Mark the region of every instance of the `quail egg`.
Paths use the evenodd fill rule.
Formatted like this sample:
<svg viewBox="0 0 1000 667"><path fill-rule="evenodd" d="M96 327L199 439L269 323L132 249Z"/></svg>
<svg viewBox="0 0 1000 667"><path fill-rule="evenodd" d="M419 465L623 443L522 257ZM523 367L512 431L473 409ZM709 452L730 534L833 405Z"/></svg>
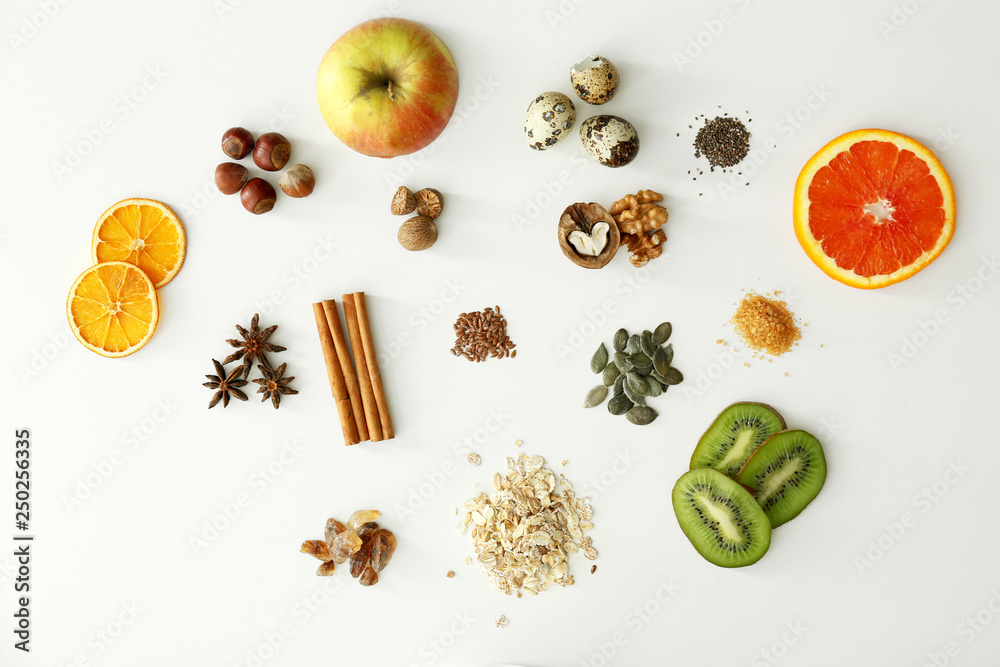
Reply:
<svg viewBox="0 0 1000 667"><path fill-rule="evenodd" d="M599 115L587 119L581 123L580 135L585 150L590 157L601 164L610 167L620 167L629 164L637 155L639 148L639 138L635 128L629 121L615 115Z"/></svg>
<svg viewBox="0 0 1000 667"><path fill-rule="evenodd" d="M606 103L612 99L616 93L620 82L619 74L613 63L600 55L592 55L573 66L570 73L571 82L576 93L584 102L591 104L598 105Z"/></svg>
<svg viewBox="0 0 1000 667"><path fill-rule="evenodd" d="M536 97L530 104L527 110L524 126L524 133L529 146L536 150L544 150L554 145L567 136L575 123L576 117L575 107L569 97L559 92L546 92Z"/></svg>

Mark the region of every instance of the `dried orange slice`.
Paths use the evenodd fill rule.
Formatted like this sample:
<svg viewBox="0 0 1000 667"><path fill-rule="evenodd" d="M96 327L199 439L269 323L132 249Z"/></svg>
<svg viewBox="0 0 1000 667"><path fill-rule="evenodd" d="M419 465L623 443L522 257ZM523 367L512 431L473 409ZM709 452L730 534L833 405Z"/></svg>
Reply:
<svg viewBox="0 0 1000 667"><path fill-rule="evenodd" d="M103 213L95 227L92 240L92 251L94 262L125 261L141 268L152 280L157 289L165 285L179 272L184 260L186 247L186 238L183 225L175 213L163 203L152 199L133 198L118 202Z"/></svg>
<svg viewBox="0 0 1000 667"><path fill-rule="evenodd" d="M83 346L105 357L122 357L133 353L145 345L152 336L158 321L158 305L156 292L152 280L138 267L123 261L111 261L97 264L83 272L72 287L67 302L67 314L71 328Z"/></svg>
<svg viewBox="0 0 1000 667"><path fill-rule="evenodd" d="M952 239L955 226L955 196L950 178L937 158L930 150L910 137L881 129L863 129L845 134L830 142L807 162L797 180L794 198L794 227L797 238L811 260L829 276L850 286L867 289L884 287L909 278L935 260Z"/></svg>

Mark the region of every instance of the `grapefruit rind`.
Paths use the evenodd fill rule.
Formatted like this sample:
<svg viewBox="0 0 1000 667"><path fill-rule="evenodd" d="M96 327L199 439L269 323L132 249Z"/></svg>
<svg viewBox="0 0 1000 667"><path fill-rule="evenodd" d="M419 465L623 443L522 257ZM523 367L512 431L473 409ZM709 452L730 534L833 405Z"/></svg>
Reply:
<svg viewBox="0 0 1000 667"><path fill-rule="evenodd" d="M938 159L926 146L907 136L883 129L861 129L842 135L831 141L813 156L805 165L800 173L795 186L793 215L796 237L810 259L831 278L853 287L864 289L882 288L909 278L924 268L940 255L954 234L956 202L951 180ZM824 252L820 241L813 236L809 228L809 187L817 171L827 164L840 153L848 150L856 142L872 140L892 143L902 150L908 150L924 161L940 188L944 200L942 206L945 216L942 232L935 245L910 263L889 274L863 276L837 265L836 261Z"/></svg>
<svg viewBox="0 0 1000 667"><path fill-rule="evenodd" d="M146 198L129 198L118 202L108 208L98 219L92 235L92 258L95 264L110 261L124 261L137 266L145 272L154 282L154 287L158 289L169 283L177 274L183 265L186 254L186 234L183 224L173 210L163 202ZM112 249L102 236L103 230L106 238L110 230L104 228L105 222L118 210L129 205L151 207L159 210L165 219L170 222L170 229L166 231L173 236L168 242L178 245L178 257L173 267L165 267L157 262L155 267L141 264L133 259L125 249ZM155 262L148 254L146 262ZM158 273L153 274L154 267Z"/></svg>
<svg viewBox="0 0 1000 667"><path fill-rule="evenodd" d="M152 281L140 268L128 262L120 261L113 261L96 264L83 271L73 284L70 290L66 305L67 318L74 335L84 347L102 356L110 358L121 358L132 354L145 346L155 332L158 321L158 297ZM79 322L74 313L74 301L78 296L81 284L96 272L105 268L119 266L126 268L124 274L129 275L131 279L145 286L145 291L149 298L150 318L148 329L143 337L126 348L118 350L109 350L90 342L81 331L88 322Z"/></svg>

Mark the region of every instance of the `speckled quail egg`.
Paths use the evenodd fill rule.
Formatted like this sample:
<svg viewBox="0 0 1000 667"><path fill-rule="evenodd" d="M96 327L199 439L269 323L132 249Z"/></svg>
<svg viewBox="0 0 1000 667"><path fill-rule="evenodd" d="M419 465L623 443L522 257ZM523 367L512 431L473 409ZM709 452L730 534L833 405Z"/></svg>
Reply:
<svg viewBox="0 0 1000 667"><path fill-rule="evenodd" d="M615 115L600 115L589 118L582 122L580 132L582 143L588 155L600 164L610 167L620 167L629 164L637 155L639 148L639 139L636 129L629 121Z"/></svg>
<svg viewBox="0 0 1000 667"><path fill-rule="evenodd" d="M619 74L613 63L600 55L592 55L573 66L570 73L571 82L576 93L584 102L591 104L598 105L606 103L612 99L616 93L620 82Z"/></svg>
<svg viewBox="0 0 1000 667"><path fill-rule="evenodd" d="M575 107L569 97L559 92L546 92L536 97L530 104L527 110L524 126L524 133L529 146L536 150L544 150L554 145L567 136L575 123L576 117Z"/></svg>

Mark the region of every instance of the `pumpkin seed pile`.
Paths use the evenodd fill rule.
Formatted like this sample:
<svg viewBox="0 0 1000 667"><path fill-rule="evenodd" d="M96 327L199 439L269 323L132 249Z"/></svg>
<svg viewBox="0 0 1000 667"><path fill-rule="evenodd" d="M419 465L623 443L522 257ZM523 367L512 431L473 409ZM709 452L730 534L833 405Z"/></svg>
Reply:
<svg viewBox="0 0 1000 667"><path fill-rule="evenodd" d="M637 425L648 425L659 415L654 409L646 405L646 398L658 396L666 392L669 386L679 384L683 379L682 373L672 366L673 352L672 344L664 345L672 333L672 324L664 321L653 331L646 330L639 334L630 334L623 328L618 330L613 338L614 355L610 356L607 348L603 342L592 357L590 362L591 372L602 375L603 382L589 391L584 402L584 409L599 406L613 392L607 408L613 415L625 415L630 422Z"/></svg>

